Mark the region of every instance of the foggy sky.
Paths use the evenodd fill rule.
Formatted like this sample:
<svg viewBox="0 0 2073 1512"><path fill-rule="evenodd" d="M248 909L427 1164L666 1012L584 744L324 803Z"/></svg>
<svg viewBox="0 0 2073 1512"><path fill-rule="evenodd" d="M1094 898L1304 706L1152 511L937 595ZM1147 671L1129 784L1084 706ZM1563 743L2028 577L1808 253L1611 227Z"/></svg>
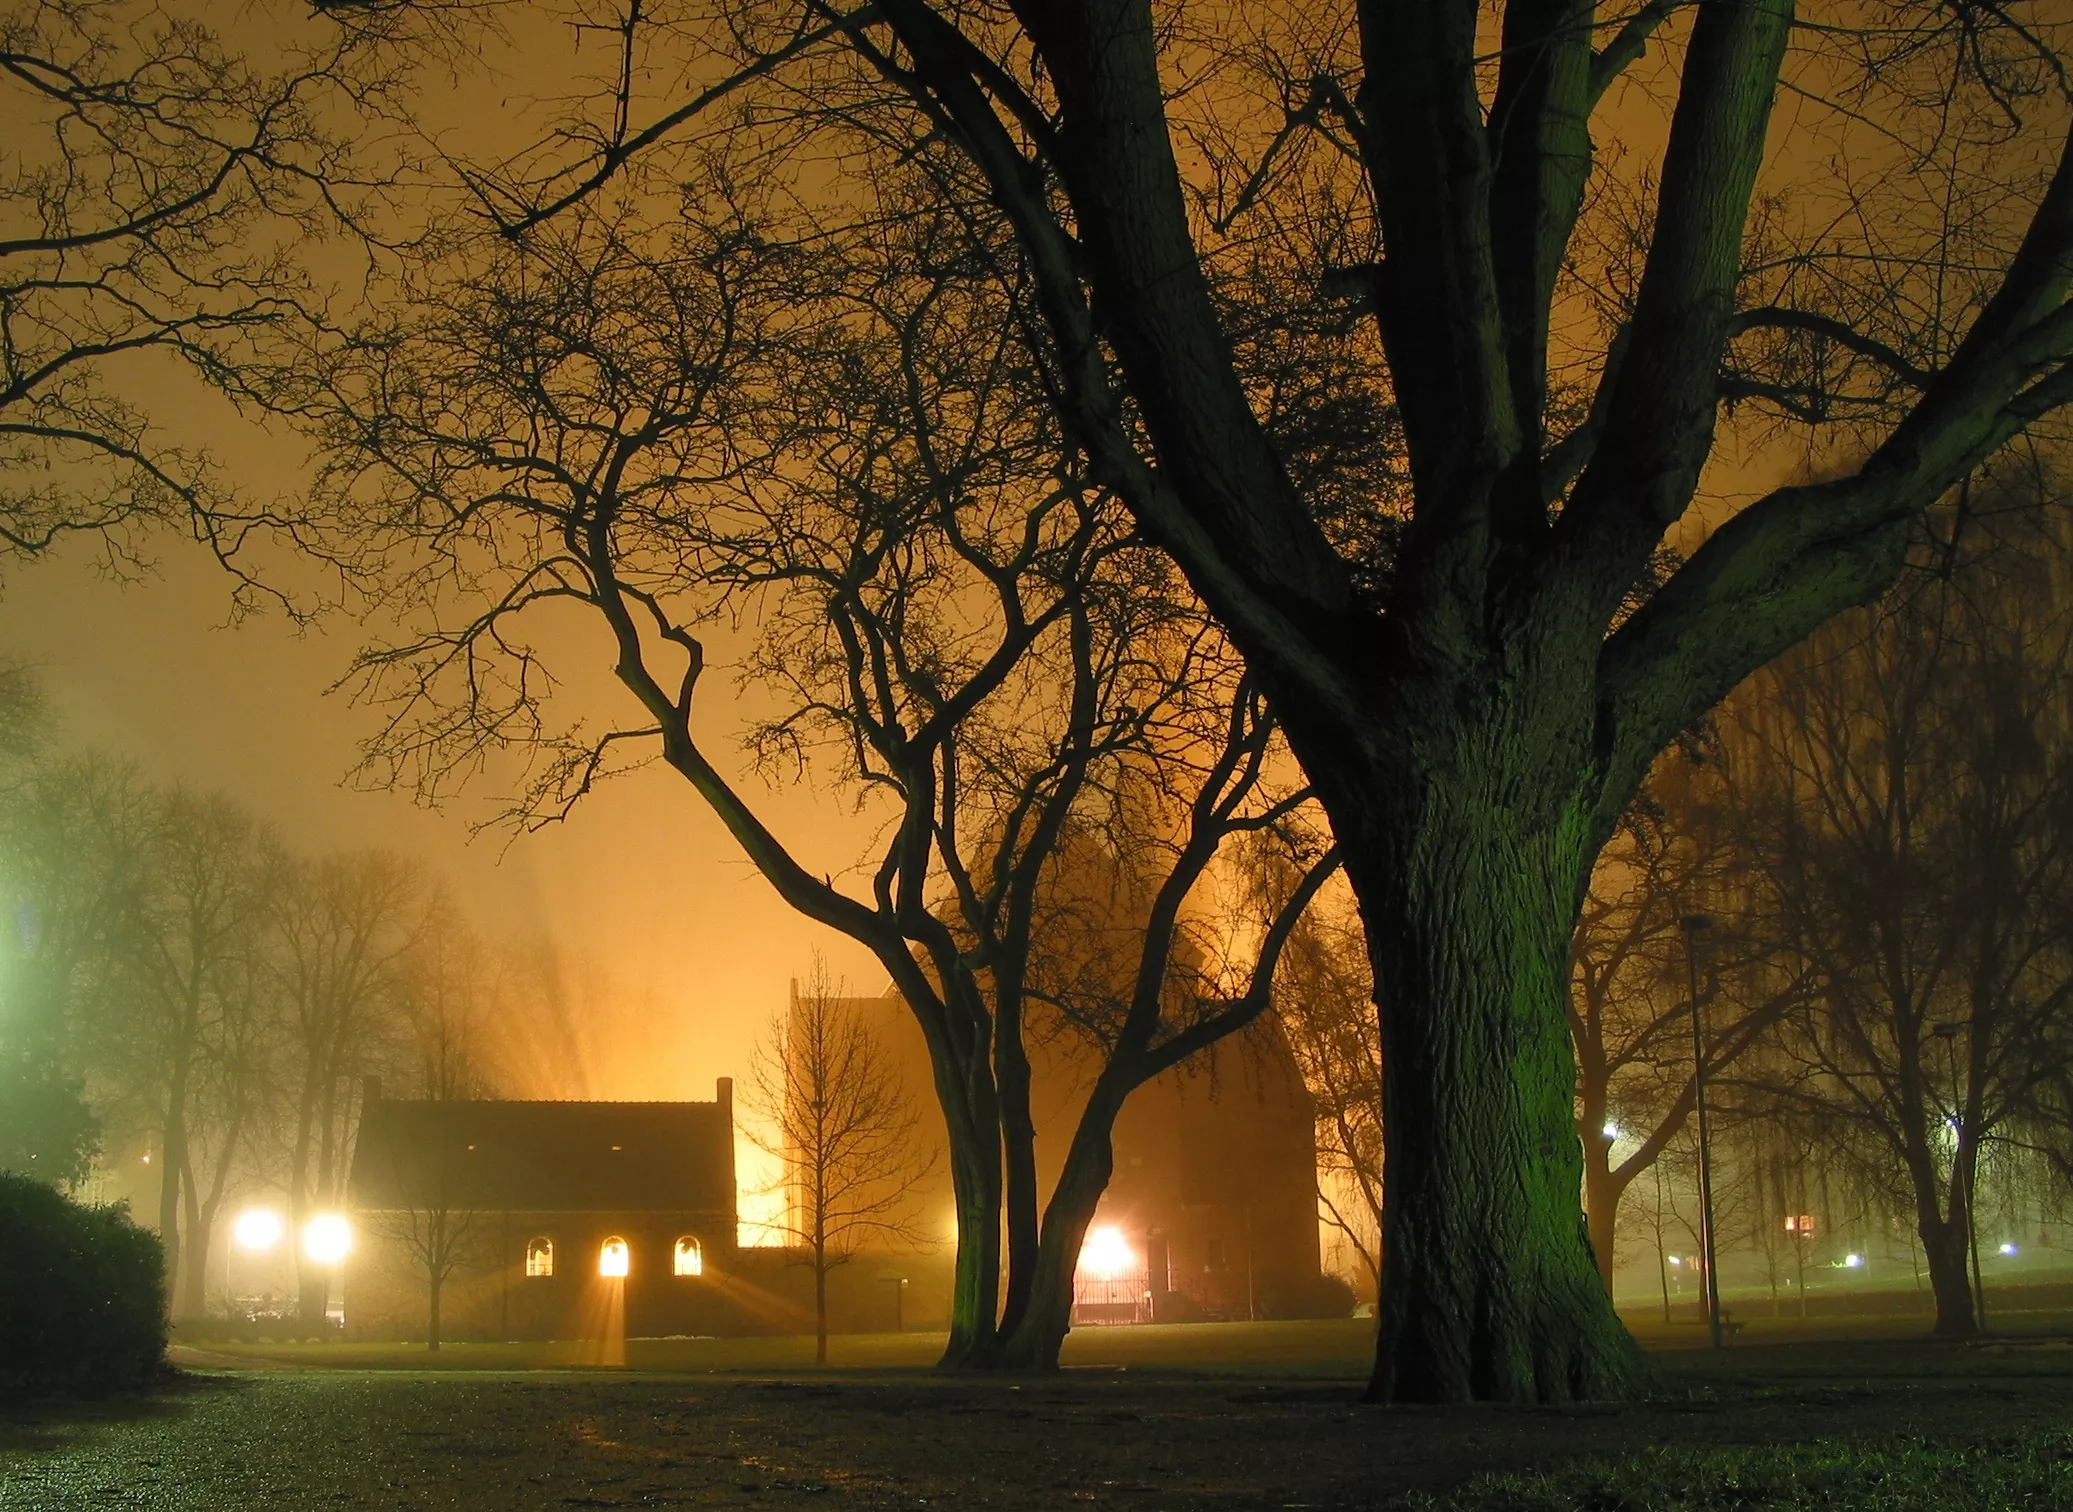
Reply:
<svg viewBox="0 0 2073 1512"><path fill-rule="evenodd" d="M52 701L57 746L132 758L152 780L223 791L247 806L299 852L379 844L419 858L445 881L481 933L553 945L570 977L602 979L611 1020L583 1025L583 1058L552 1095L615 1098L711 1098L713 1077L745 1074L751 1042L818 949L856 992L879 992L886 976L859 947L793 914L749 867L721 826L674 773L654 768L611 783L581 803L569 822L513 839L506 830L469 836L496 784L478 783L479 797L433 813L399 792L351 790L342 784L374 715L324 693L358 644L350 623L300 638L277 616L225 629L228 580L197 548L168 539L156 580L123 586L95 571L90 543L76 542L44 562L9 566L0 582L0 652L34 665ZM794 791L770 795L763 809L810 866L838 873L851 865L873 829L836 804ZM722 766L734 765L729 733L740 724L716 676L703 723ZM583 659L580 647L556 666L577 683L569 695L609 698L603 655ZM587 668L599 674L594 688L579 686ZM769 790L747 777L751 795Z"/></svg>

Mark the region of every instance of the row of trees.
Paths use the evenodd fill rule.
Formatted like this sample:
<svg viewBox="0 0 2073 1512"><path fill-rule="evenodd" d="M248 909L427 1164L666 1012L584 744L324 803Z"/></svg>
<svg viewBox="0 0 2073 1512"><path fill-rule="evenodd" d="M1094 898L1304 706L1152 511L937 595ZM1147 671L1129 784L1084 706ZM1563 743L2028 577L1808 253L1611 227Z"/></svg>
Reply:
<svg viewBox="0 0 2073 1512"><path fill-rule="evenodd" d="M1984 1159L2027 1170L2034 1184L2068 1168L2064 1070L2073 1054L2073 520L2049 477L2012 459L1929 518L1901 584L1877 607L1841 619L1744 686L1692 746L1660 762L1647 799L1603 860L1575 945L1571 1016L1581 1067L1577 1119L1594 1240L1609 1275L1614 1209L1687 1127L1694 1094L1690 993L1696 979L1715 1108L1746 1179L1761 1184L1780 1151L1822 1150L1831 1170L1883 1211L1906 1216L1936 1299L1938 1331L1963 1335L1979 1325L1967 1254Z"/></svg>
<svg viewBox="0 0 2073 1512"><path fill-rule="evenodd" d="M428 1096L467 1096L486 1085L482 1024L491 987L479 946L419 866L386 851L297 856L229 798L147 783L128 767L91 756L36 761L9 773L0 792L0 856L12 926L6 941L7 1019L0 1029L6 1087L0 1091L0 1165L58 1184L80 1181L105 1145L134 1159L153 1177L174 1315L203 1313L210 1244L225 1203L257 1185L286 1191L293 1226L342 1201L361 1078L383 1074ZM322 1320L326 1277L305 1266L297 1283L305 1323Z"/></svg>

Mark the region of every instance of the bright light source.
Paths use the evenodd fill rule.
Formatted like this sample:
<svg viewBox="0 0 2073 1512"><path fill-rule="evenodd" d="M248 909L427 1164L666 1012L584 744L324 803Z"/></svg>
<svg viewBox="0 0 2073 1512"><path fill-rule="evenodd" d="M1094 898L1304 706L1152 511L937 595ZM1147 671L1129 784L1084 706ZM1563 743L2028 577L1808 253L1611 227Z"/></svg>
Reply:
<svg viewBox="0 0 2073 1512"><path fill-rule="evenodd" d="M346 1218L337 1214L319 1214L306 1223L302 1236L305 1255L313 1262L320 1265L338 1265L350 1252L353 1245L352 1229Z"/></svg>
<svg viewBox="0 0 2073 1512"><path fill-rule="evenodd" d="M242 1249L253 1251L266 1251L275 1248L282 1238L284 1225L280 1215L271 1209L253 1208L240 1213L233 1222L232 1229L233 1241Z"/></svg>
<svg viewBox="0 0 2073 1512"><path fill-rule="evenodd" d="M1668 1263L1672 1266L1681 1266L1683 1262L1681 1257L1677 1256L1668 1256Z"/></svg>
<svg viewBox="0 0 2073 1512"><path fill-rule="evenodd" d="M1104 1226L1090 1231L1084 1242L1079 1261L1080 1269L1098 1279L1112 1279L1136 1270L1137 1258L1119 1229L1113 1226Z"/></svg>
<svg viewBox="0 0 2073 1512"><path fill-rule="evenodd" d="M628 1246L623 1238L614 1237L606 1240L600 1250L599 1273L602 1278L623 1278L628 1275L630 1258Z"/></svg>
<svg viewBox="0 0 2073 1512"><path fill-rule="evenodd" d="M1620 1128L1616 1123L1608 1122L1602 1127L1603 1137L1609 1141L1617 1140L1620 1136Z"/></svg>
<svg viewBox="0 0 2073 1512"><path fill-rule="evenodd" d="M2018 1246L2012 1242L2005 1242L1999 1246L1999 1253L2004 1256L2013 1257L2018 1253Z"/></svg>
<svg viewBox="0 0 2073 1512"><path fill-rule="evenodd" d="M1860 1268L1863 1264L1863 1257L1859 1254L1852 1253L1845 1256L1843 1263L1846 1268Z"/></svg>

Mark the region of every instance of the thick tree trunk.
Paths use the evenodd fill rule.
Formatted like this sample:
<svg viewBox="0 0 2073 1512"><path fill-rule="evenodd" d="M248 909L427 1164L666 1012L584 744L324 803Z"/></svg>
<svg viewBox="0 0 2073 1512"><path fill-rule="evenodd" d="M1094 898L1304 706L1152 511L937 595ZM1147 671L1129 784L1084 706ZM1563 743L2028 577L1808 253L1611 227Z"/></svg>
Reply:
<svg viewBox="0 0 2073 1512"><path fill-rule="evenodd" d="M1410 772L1380 760L1355 774L1304 758L1327 803L1366 926L1385 1044L1385 1241L1374 1400L1416 1402L1495 1400L1551 1402L1633 1394L1653 1378L1645 1359L1613 1311L1578 1201L1584 1171L1575 1122L1576 1079L1567 1012L1569 950L1582 884L1593 858L1584 800L1568 796L1586 785L1561 769L1562 740L1532 730L1463 728L1442 713Z"/></svg>
<svg viewBox="0 0 2073 1512"><path fill-rule="evenodd" d="M1070 1328L1078 1259L1089 1227L1113 1173L1113 1126L1127 1089L1103 1081L1095 1089L1078 1124L1060 1178L1045 1209L1026 1310L1016 1326L1006 1331L1001 1350L1001 1364L1014 1369L1057 1370L1062 1344Z"/></svg>
<svg viewBox="0 0 2073 1512"><path fill-rule="evenodd" d="M951 1123L950 1153L957 1218L957 1249L949 1336L939 1364L945 1368L985 1368L995 1363L999 1341L997 1322L1000 1292L1002 1179L997 1125L990 1144Z"/></svg>
<svg viewBox="0 0 2073 1512"><path fill-rule="evenodd" d="M1934 1335L1947 1338L1970 1338L1980 1333L1968 1268L1968 1231L1962 1216L1924 1221L1920 1229L1936 1312Z"/></svg>

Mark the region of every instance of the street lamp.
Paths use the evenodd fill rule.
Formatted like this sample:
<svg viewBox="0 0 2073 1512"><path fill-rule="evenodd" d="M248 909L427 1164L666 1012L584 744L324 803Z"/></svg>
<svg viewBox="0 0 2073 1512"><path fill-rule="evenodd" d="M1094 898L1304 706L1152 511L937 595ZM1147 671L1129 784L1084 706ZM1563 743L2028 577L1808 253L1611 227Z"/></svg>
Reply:
<svg viewBox="0 0 2073 1512"><path fill-rule="evenodd" d="M1697 1120L1700 1232L1707 1315L1711 1345L1716 1351L1724 1346L1720 1310L1710 1166L1710 1129L1706 1090L1706 1071L1697 961L1697 937L1712 924L1709 915L1694 912L1680 919L1686 947L1694 1068L1695 1107Z"/></svg>

